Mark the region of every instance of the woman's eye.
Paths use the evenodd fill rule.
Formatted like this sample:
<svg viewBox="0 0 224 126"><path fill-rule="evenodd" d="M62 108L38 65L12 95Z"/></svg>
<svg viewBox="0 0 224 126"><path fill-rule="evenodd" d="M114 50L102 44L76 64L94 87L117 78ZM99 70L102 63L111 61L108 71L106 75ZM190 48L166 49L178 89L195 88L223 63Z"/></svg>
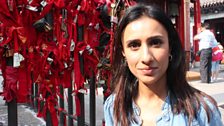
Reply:
<svg viewBox="0 0 224 126"><path fill-rule="evenodd" d="M140 43L136 42L132 42L128 44L128 47L132 49L133 50L135 50L139 48L140 47Z"/></svg>
<svg viewBox="0 0 224 126"><path fill-rule="evenodd" d="M162 40L160 39L154 39L150 41L150 45L153 46L158 47L162 44Z"/></svg>

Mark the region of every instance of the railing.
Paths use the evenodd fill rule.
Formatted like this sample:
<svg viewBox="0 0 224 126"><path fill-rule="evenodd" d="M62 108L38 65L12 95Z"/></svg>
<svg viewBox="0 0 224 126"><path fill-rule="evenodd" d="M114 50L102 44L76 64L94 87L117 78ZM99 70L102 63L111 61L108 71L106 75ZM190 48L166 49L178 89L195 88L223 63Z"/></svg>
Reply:
<svg viewBox="0 0 224 126"><path fill-rule="evenodd" d="M92 73L92 77L88 80L90 99L89 109L90 111L90 116L89 118L90 122L88 125L85 121L85 110L84 105L85 103L84 94L79 92L78 97L80 101L81 115L79 116L74 116L73 111L73 99L72 90L73 92L72 86L66 90L68 94L67 97L68 100L67 105L67 109L66 111L64 102L65 103L64 98L65 100L64 90L63 86L60 86L60 94L63 94L63 97L59 97L59 106L55 106L55 108L59 114L59 126L64 126L66 121L67 126L74 126L74 122L79 126L95 126L96 124L96 98L95 87L96 89L95 76L93 71ZM46 103L44 101L40 101L38 100L40 96L39 97L38 90L39 89L38 84L34 84L32 73L31 75L32 85L30 99L31 101L29 105L36 112L37 112L41 109L43 109L41 106ZM16 99L11 100L13 101L7 103L8 107L8 126L16 126L18 125L17 108L17 104ZM49 110L47 110L46 115L46 126L53 126L52 121L53 121L50 114ZM12 66L12 60L8 60L7 64L8 66ZM39 106L38 108L38 104L43 104ZM71 85L73 85L72 81L71 80Z"/></svg>

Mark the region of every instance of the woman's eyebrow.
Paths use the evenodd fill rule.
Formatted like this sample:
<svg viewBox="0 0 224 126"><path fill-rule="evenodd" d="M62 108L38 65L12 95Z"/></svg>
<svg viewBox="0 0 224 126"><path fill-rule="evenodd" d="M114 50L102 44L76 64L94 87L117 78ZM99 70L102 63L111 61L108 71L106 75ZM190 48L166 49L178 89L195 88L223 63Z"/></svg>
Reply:
<svg viewBox="0 0 224 126"><path fill-rule="evenodd" d="M124 42L127 44L128 44L134 41L137 42L141 40L138 39L131 39Z"/></svg>
<svg viewBox="0 0 224 126"><path fill-rule="evenodd" d="M156 35L155 36L151 36L146 40L149 41L147 40L160 39L164 39L164 36L160 35Z"/></svg>
<svg viewBox="0 0 224 126"><path fill-rule="evenodd" d="M149 36L151 37L147 38L147 42L148 41L155 39L159 39L164 40L165 37L162 35L156 35L154 36ZM141 41L138 39L130 39L126 41L124 41L126 45L127 44L128 44L134 41L137 42Z"/></svg>

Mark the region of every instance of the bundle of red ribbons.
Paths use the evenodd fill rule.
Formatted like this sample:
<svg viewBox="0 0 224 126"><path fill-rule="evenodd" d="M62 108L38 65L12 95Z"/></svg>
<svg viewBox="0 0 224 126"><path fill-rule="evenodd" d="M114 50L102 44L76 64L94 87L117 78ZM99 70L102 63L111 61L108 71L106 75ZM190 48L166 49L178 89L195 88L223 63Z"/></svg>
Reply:
<svg viewBox="0 0 224 126"><path fill-rule="evenodd" d="M117 23L115 22L111 22L111 17L116 18L115 15L111 15L112 8L111 4L119 4L114 0L31 0L0 0L0 62L4 80L4 89L1 94L8 103L13 99L15 99L19 102L30 102L29 96L31 95L31 84L38 84L39 90L39 96L43 96L38 99L46 102L43 111L39 112L39 115L45 116L46 109L50 110L50 111L54 126L58 126L57 113L54 108L57 104L57 95L64 95L59 93L59 85L63 85L64 89L73 86L76 103L76 115L80 115L80 111L77 95L80 89L85 89L84 82L92 76L92 71L95 75L99 74L99 69L96 68L101 58L109 57L108 56L109 49L113 39L113 29L110 23ZM109 78L110 74L110 70L102 70L103 75L108 77L99 77L102 78ZM120 0L128 6L133 3L128 0ZM106 39L105 35L111 35L110 40ZM10 58L13 59L13 64L10 64ZM71 80L74 80L75 84L71 84ZM80 57L81 57L84 62L80 62Z"/></svg>

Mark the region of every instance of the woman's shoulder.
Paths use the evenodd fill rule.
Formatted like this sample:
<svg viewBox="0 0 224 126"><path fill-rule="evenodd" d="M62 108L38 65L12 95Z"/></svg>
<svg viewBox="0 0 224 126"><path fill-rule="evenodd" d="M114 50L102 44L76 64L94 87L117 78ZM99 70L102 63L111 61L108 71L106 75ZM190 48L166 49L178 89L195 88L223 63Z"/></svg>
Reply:
<svg viewBox="0 0 224 126"><path fill-rule="evenodd" d="M105 100L104 105L104 112L113 113L113 109L115 97L115 94L112 94Z"/></svg>
<svg viewBox="0 0 224 126"><path fill-rule="evenodd" d="M115 94L114 93L110 95L109 95L107 99L105 101L104 106L111 107L113 105L115 98Z"/></svg>
<svg viewBox="0 0 224 126"><path fill-rule="evenodd" d="M104 117L106 125L111 126L109 125L113 125L114 122L113 119L114 121L113 116L113 108L114 104L115 94L111 94L106 100L104 104Z"/></svg>
<svg viewBox="0 0 224 126"><path fill-rule="evenodd" d="M197 112L197 122L198 120L199 124L204 125L219 126L223 126L221 119L221 114L218 108L215 103L212 102L209 98L205 97L204 98L204 99L206 106L201 103L200 106L199 110ZM209 117L207 115L208 113Z"/></svg>

